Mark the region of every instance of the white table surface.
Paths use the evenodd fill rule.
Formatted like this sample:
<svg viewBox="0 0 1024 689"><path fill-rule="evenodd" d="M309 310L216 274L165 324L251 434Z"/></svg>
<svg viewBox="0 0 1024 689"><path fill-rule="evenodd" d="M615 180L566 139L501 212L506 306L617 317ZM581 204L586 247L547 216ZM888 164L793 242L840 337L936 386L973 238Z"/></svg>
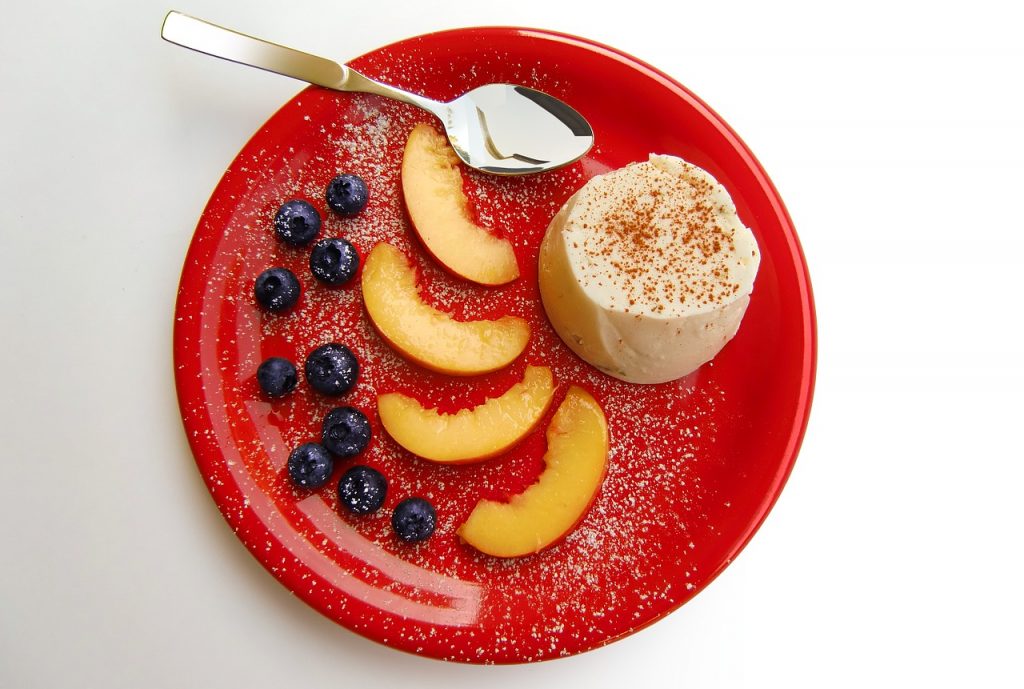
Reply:
<svg viewBox="0 0 1024 689"><path fill-rule="evenodd" d="M550 0L434 3L340 2L194 1L178 9L343 60L393 40L441 28L489 24L526 25L566 31L618 46L675 76L721 112L757 154L789 206L811 267L819 315L820 359L815 405L800 459L776 509L739 559L697 599L652 627L602 650L535 666L477 667L440 663L393 651L340 628L285 591L247 552L223 521L194 467L182 430L172 383L171 318L179 272L195 221L225 166L257 127L301 86L290 80L198 56L159 41L162 3L54 0L5 6L0 29L0 636L0 687L396 687L653 686L706 687L1021 686L1021 556L1024 378L1020 287L1024 240L1024 111L1020 22L993 1L946 10L923 3L684 3L672 18L648 0L615 3L612 8Z"/></svg>

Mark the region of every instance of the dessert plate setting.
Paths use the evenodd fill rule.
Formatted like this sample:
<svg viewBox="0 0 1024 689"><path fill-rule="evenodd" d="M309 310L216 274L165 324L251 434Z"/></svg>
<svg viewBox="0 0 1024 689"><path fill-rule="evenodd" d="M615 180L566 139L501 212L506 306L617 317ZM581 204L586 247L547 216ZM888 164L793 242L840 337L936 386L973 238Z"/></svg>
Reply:
<svg viewBox="0 0 1024 689"><path fill-rule="evenodd" d="M785 207L761 166L735 133L705 104L669 76L617 50L576 37L533 29L495 27L441 31L386 46L347 63L362 76L444 103L486 84L517 84L566 104L593 132L593 146L569 164L534 174L501 176L458 165L469 221L504 239L514 272L504 274L474 265L471 241L445 255L422 232L432 196L403 165L411 149L431 152L438 121L418 107L374 93L351 93L310 85L272 116L231 163L203 211L185 260L175 313L175 376L182 418L199 471L229 525L263 567L305 602L350 630L399 650L451 661L481 663L529 662L571 655L605 645L661 619L700 592L735 558L766 517L792 469L808 418L815 374L815 316L807 268ZM761 254L748 307L736 335L711 361L679 379L653 384L627 383L588 364L566 345L547 317L538 283L541 244L552 218L589 179L647 159L651 153L677 156L705 170L724 186ZM534 494L579 449L599 449L605 464L586 474L594 488L585 509L537 553L486 546L488 522L476 508ZM281 240L274 223L283 205L302 200L322 219L317 238L337 239L334 250L357 256L344 280L325 279L317 249ZM321 440L324 421L366 418L354 457L335 456L322 482L296 483L293 450ZM445 361L430 335L408 335L421 318L460 336L484 320L522 338L511 353L492 364L464 348ZM500 422L461 425L486 431L489 453L472 437L458 438L469 450L433 445L402 424L410 418L489 408ZM288 270L301 284L291 308L270 309L254 297L255 281L271 267ZM324 192L342 174L366 181L359 213L341 213ZM327 395L307 361L338 355L344 349L347 383ZM294 363L299 372L282 395L267 392L289 376L260 366L275 357ZM507 410L524 406L535 412L517 433L509 432ZM372 509L348 502L354 485L372 498Z"/></svg>

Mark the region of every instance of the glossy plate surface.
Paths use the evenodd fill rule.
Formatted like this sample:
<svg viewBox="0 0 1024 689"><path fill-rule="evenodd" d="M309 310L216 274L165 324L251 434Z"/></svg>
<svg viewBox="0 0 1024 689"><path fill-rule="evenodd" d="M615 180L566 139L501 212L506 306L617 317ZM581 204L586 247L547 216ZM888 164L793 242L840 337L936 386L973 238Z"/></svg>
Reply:
<svg viewBox="0 0 1024 689"><path fill-rule="evenodd" d="M277 112L240 152L211 196L186 257L175 318L175 373L183 421L200 471L226 519L255 557L297 596L349 629L403 651L463 662L526 662L573 654L608 643L655 621L693 597L732 560L762 522L791 470L808 417L815 365L814 313L806 267L785 208L759 164L732 131L699 100L667 76L612 49L568 36L532 30L489 28L451 31L409 39L351 61L364 74L437 99L449 99L483 83L507 81L548 91L578 109L594 127L598 144L582 161L560 170L520 179L466 174L465 185L478 220L514 241L522 277L504 288L475 287L443 272L418 244L405 216L399 178L402 148L411 126L430 117L404 104L310 87ZM536 252L547 223L564 201L591 176L647 157L650 152L675 154L707 169L728 188L761 247L762 261L750 307L737 336L715 360L686 379L653 387L614 381L581 362L562 344L545 319L536 287ZM271 222L281 202L305 197L325 216L323 236L347 236L364 257L378 240L390 240L411 255L419 270L425 300L462 318L522 315L534 329L529 347L509 369L474 378L451 378L420 369L394 354L369 325L356 281L331 290L315 282L308 270L309 249L288 248L275 241ZM585 386L605 408L611 436L610 467L597 500L579 526L560 545L534 556L505 561L483 556L459 541L455 531L480 497L500 499L530 486L541 470L546 424L571 383ZM401 391L448 412L499 395L520 379L528 363L551 366L557 387L553 406L534 434L511 452L478 465L440 467L407 455L381 429L374 407L377 392ZM318 492L293 491L284 468L291 447L319 437L321 418L337 405L354 405L370 416L375 436L360 462L379 468L390 481L387 499L380 513L359 518L339 513L333 487L350 462L339 462L332 482ZM302 381L293 395L273 402L261 397L254 377L258 364L267 356L286 356L301 366L308 351L331 340L348 344L362 361L357 388L337 401L317 396ZM294 312L274 316L262 312L251 297L255 275L277 264L291 268L303 283L304 293ZM390 510L412 494L428 498L438 509L435 537L417 546L402 545L390 532ZM327 181L342 170L363 176L372 196L363 215L346 219L330 213L322 198Z"/></svg>

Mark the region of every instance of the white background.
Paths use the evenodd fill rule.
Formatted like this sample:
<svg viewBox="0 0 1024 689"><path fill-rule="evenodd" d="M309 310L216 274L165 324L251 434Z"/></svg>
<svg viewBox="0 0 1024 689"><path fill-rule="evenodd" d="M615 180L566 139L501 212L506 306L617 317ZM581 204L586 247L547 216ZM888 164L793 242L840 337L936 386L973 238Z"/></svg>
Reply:
<svg viewBox="0 0 1024 689"><path fill-rule="evenodd" d="M0 687L464 687L585 686L722 687L1021 686L1022 617L1021 507L1024 416L1020 279L1024 250L1024 116L1021 21L997 3L905 3L679 2L669 16L653 1L577 4L561 0L430 3L191 0L177 9L342 60L412 34L459 26L506 23L562 30L614 45L676 76L725 117L758 155L789 206L812 270L819 319L820 361L813 414L800 459L780 502L752 543L733 565L695 600L653 627L599 651L539 665L492 668L445 664L394 652L338 627L286 592L235 540L200 481L181 430L172 383L171 316L181 263L195 223L220 174L252 132L302 85L174 48L157 38L165 3L23 1L5 4L0 42Z"/></svg>

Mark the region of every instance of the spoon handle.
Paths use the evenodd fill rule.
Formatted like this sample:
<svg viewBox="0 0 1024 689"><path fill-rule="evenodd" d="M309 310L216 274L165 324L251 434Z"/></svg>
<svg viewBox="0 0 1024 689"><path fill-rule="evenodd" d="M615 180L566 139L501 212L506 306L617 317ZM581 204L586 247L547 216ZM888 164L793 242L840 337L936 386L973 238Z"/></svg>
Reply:
<svg viewBox="0 0 1024 689"><path fill-rule="evenodd" d="M172 10L165 18L161 30L162 39L193 50L241 64L255 67L329 88L338 88L345 76L343 67L336 62L240 33Z"/></svg>
<svg viewBox="0 0 1024 689"><path fill-rule="evenodd" d="M241 64L255 67L335 90L364 92L383 96L411 104L441 116L444 104L381 83L368 78L348 67L330 60L231 30L176 11L170 11L165 18L161 31L162 38L183 47Z"/></svg>

